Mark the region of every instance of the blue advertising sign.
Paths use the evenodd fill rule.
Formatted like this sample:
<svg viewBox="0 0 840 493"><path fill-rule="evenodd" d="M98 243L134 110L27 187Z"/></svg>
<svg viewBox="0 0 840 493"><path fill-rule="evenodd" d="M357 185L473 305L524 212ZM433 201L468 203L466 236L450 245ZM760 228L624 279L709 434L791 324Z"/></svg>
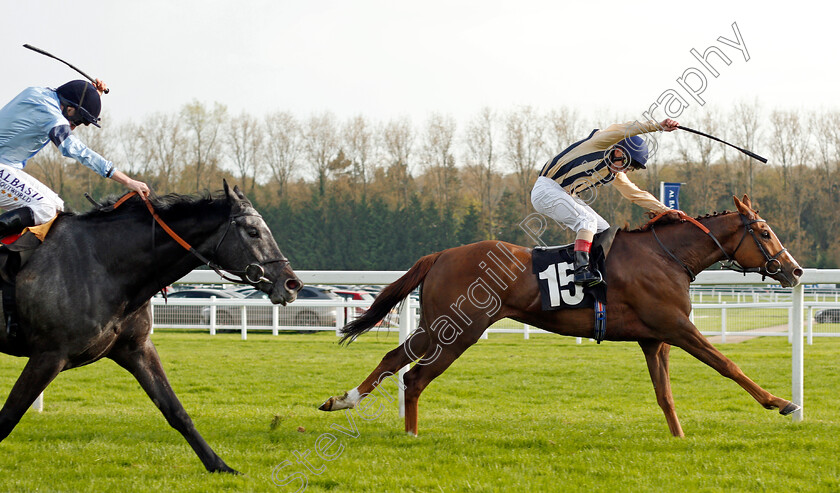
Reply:
<svg viewBox="0 0 840 493"><path fill-rule="evenodd" d="M679 194L681 183L667 182L661 182L661 202L671 209L679 209Z"/></svg>

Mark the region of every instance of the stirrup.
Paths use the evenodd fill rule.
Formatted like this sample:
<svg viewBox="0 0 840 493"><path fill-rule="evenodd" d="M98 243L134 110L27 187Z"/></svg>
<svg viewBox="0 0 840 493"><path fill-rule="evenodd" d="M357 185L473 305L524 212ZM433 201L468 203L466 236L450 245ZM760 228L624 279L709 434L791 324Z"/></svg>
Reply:
<svg viewBox="0 0 840 493"><path fill-rule="evenodd" d="M587 269L585 272L593 276L589 278L577 279L573 279L574 284L585 287L591 287L604 282L603 277L600 272L596 269L594 273Z"/></svg>

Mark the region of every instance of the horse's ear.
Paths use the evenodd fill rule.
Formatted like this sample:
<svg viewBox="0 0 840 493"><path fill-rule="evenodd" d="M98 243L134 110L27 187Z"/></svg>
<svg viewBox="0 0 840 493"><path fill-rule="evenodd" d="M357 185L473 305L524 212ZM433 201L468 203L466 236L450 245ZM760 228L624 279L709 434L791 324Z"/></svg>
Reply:
<svg viewBox="0 0 840 493"><path fill-rule="evenodd" d="M743 199L742 201L744 205L752 210L752 207L750 199L747 194L744 194Z"/></svg>
<svg viewBox="0 0 840 493"><path fill-rule="evenodd" d="M736 207L739 212L740 213L748 217L753 217L754 213L748 205L749 201L748 197L745 194L746 203L741 201L736 196L732 196Z"/></svg>
<svg viewBox="0 0 840 493"><path fill-rule="evenodd" d="M235 185L233 190L235 195L240 199L245 200L246 198L244 194L238 186L239 185Z"/></svg>
<svg viewBox="0 0 840 493"><path fill-rule="evenodd" d="M237 199L236 195L232 193L230 188L226 180L227 179L223 179L223 187L225 195L230 203L234 203L238 200Z"/></svg>

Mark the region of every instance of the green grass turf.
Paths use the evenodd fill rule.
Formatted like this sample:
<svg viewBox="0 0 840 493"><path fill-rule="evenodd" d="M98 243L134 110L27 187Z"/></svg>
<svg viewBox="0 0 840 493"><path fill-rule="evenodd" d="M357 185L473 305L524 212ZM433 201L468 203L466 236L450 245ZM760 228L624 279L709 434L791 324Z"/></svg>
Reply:
<svg viewBox="0 0 840 493"><path fill-rule="evenodd" d="M205 439L229 465L244 475L207 474L185 440L170 427L130 375L108 360L61 374L47 390L44 413L29 412L0 447L0 491L296 491L300 480L279 487L272 480L305 473L309 491L833 491L840 489L840 370L837 366L840 340L820 339L806 349L805 421L800 424L760 407L744 390L677 348L672 351L672 382L677 411L688 438L672 439L655 399L641 351L635 343L575 344L574 339L539 333L526 342L521 335L494 334L472 347L426 390L420 401L420 437L405 436L395 403L368 421L354 413L358 436L352 439L335 428L351 426L345 412L322 413L316 407L328 397L355 387L397 342L396 334L369 334L347 348L337 347L335 334L254 335L242 342L237 334L210 335L160 331L153 336L173 386ZM790 399L790 347L785 338L764 338L720 347L754 380L772 393ZM1 355L0 380L7 393L26 360ZM316 457L315 445L326 446L329 432L338 439L325 453L339 455L329 462ZM295 462L295 452L308 455L318 475Z"/></svg>

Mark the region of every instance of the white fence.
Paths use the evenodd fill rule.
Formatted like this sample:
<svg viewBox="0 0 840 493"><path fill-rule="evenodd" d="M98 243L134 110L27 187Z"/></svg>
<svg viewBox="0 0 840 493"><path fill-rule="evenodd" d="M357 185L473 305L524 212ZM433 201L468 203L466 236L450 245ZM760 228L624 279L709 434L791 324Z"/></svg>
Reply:
<svg viewBox="0 0 840 493"><path fill-rule="evenodd" d="M840 336L840 333L814 333L812 313L815 307L840 307L835 293L833 299L827 293L822 302L817 299L805 302L805 284L840 284L840 269L824 270L806 269L800 285L795 288L768 293L774 301L762 303L695 303L692 315L696 322L700 312L706 310L718 310L721 324L718 330L700 330L706 335L719 335L724 342L727 336L741 335L758 336L787 336L792 346L792 401L802 407L804 399L803 378L803 347L805 310L808 309L808 342L812 343L814 336ZM372 285L389 284L402 275L404 271L297 271L298 276L307 284ZM765 310L783 310L788 313L783 319L784 330L769 330L727 331L727 320L731 313L739 309L758 309ZM736 301L746 301L748 296L741 297L742 293L734 286L768 286L774 282L755 274L744 275L727 271L707 271L699 274L693 286L732 286L730 292L737 296ZM405 303L398 317L399 341L402 342L415 327L415 311L417 307L414 303ZM211 271L194 271L179 282L220 284L219 276ZM241 307L240 328L243 340L247 338L247 317L243 300L216 300L214 311L220 306L234 305ZM518 329L492 328L487 332L519 332L527 339L530 333L543 331L526 326ZM351 309L360 306L364 306L368 303L344 301L326 304ZM276 334L281 327L275 307L271 327L261 326ZM343 324L345 310L339 309L337 313L335 327L337 331ZM333 330L333 327L295 327L296 330ZM793 421L801 421L805 416L801 409L793 414ZM755 302L763 295L753 291L749 297ZM294 303L304 306L318 302L301 300ZM400 392L400 415L404 411L402 390ZM210 320L211 332L216 330L215 318ZM400 383L408 366L400 370ZM719 301L726 295L725 291L717 293ZM191 303L207 305L206 300ZM155 300L156 306L163 302Z"/></svg>

